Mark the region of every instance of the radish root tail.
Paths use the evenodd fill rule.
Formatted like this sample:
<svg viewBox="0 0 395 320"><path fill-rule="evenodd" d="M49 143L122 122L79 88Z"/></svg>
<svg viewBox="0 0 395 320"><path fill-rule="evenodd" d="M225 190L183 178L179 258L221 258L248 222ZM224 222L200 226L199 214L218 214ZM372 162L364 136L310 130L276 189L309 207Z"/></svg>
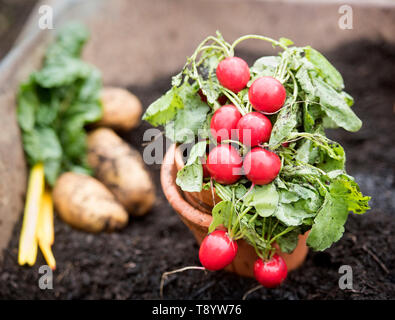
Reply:
<svg viewBox="0 0 395 320"><path fill-rule="evenodd" d="M249 290L243 295L242 300L246 300L249 295L254 292L264 287L261 285L257 285L259 286L253 287L253 288Z"/></svg>
<svg viewBox="0 0 395 320"><path fill-rule="evenodd" d="M160 298L163 299L163 292L165 280L171 275L177 273L189 270L202 270L206 272L207 271L204 267L194 266L188 266L186 267L185 267L178 269L172 271L164 272L161 277L160 288Z"/></svg>

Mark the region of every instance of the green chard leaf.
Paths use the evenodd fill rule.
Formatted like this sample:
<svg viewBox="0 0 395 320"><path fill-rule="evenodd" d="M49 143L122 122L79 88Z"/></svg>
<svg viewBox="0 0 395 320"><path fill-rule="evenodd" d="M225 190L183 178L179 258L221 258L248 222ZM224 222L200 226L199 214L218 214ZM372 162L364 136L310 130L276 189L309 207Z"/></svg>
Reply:
<svg viewBox="0 0 395 320"><path fill-rule="evenodd" d="M82 24L75 22L69 23L60 29L59 33L56 37L56 41L48 47L45 55L46 61L51 61L65 56L74 57L80 57L84 44L86 43L89 37L89 32L87 28Z"/></svg>
<svg viewBox="0 0 395 320"><path fill-rule="evenodd" d="M17 116L19 125L23 131L30 131L34 128L35 118L35 113L37 108L39 104L39 100L35 88L35 84L30 77L28 81L21 84L19 90L17 97L18 106L17 107Z"/></svg>
<svg viewBox="0 0 395 320"><path fill-rule="evenodd" d="M82 48L89 36L86 28L79 24L70 24L61 29L55 41L46 51L43 67L30 75L29 80L21 84L18 93L18 104L17 111L19 127L21 128L24 148L30 166L43 161L46 180L51 186L55 183L57 176L64 171L72 170L76 168L83 168L84 172L89 172L86 162L86 134L84 126L101 118L102 114L102 108L99 98L101 87L101 74L96 68L86 63L80 59Z"/></svg>
<svg viewBox="0 0 395 320"><path fill-rule="evenodd" d="M34 79L41 87L46 88L50 88L70 85L74 82L79 79L83 79L89 76L89 74L91 71L91 66L77 58L65 57L60 57L50 63L44 65L42 69L33 74Z"/></svg>

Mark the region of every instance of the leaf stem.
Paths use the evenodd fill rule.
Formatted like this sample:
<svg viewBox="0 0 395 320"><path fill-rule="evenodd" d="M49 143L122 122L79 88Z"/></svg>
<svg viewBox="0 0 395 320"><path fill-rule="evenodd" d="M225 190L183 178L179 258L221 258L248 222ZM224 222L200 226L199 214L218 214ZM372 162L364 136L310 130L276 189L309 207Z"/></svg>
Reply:
<svg viewBox="0 0 395 320"><path fill-rule="evenodd" d="M275 240L289 232L295 229L298 226L291 226L289 227L288 227L283 231L272 238L269 242L269 244L273 243Z"/></svg>
<svg viewBox="0 0 395 320"><path fill-rule="evenodd" d="M234 49L237 45L243 41L247 40L252 39L262 40L271 43L275 46L278 46L285 50L287 49L287 47L280 43L280 42L269 37L258 35L253 35L255 34L251 35L246 35L239 38L235 40L232 44L230 48L231 53L234 54Z"/></svg>

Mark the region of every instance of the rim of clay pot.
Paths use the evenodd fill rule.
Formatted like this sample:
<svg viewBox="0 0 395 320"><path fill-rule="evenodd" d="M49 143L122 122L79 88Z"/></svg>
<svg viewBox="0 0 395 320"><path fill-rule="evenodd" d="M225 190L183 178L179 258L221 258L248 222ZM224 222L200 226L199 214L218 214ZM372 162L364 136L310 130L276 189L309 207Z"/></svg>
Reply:
<svg viewBox="0 0 395 320"><path fill-rule="evenodd" d="M176 145L172 144L168 150L165 155L161 169L160 178L162 186L162 189L167 199L174 209L178 213L183 217L188 220L195 224L203 227L208 228L212 220L212 216L198 210L188 203L183 197L180 189L174 182L175 177L177 173L177 169L175 155Z"/></svg>
<svg viewBox="0 0 395 320"><path fill-rule="evenodd" d="M185 165L182 154L178 149L178 148L178 146L175 146L174 151L174 159L177 170L181 170ZM176 151L178 150L178 152Z"/></svg>

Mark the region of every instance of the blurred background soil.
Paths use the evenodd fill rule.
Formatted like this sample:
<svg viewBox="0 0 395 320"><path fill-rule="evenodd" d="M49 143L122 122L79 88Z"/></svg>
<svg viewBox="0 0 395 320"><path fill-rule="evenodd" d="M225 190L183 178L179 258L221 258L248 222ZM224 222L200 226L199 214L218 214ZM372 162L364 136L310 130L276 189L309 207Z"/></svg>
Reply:
<svg viewBox="0 0 395 320"><path fill-rule="evenodd" d="M395 150L393 146L395 119L394 111L395 93L395 46L379 41L374 42L362 40L341 45L333 50L324 53L343 75L347 90L356 100L354 110L364 122L363 128L357 133L348 133L341 129L329 132L330 137L340 142L346 150L348 172L356 177L363 192L372 197L371 206L373 210L362 216L350 215L344 236L340 241L324 252L310 252L303 267L289 274L286 282L279 288L272 290L261 289L250 295L249 299L395 299L395 254L394 243L395 191L394 168ZM149 169L157 186L157 202L151 213L142 218L132 219L128 227L118 233L92 235L75 230L56 218L55 223L55 243L53 249L58 267L54 274L54 290L41 291L38 286L38 267L45 262L40 254L34 268L17 266L17 250L21 219L16 226L0 267L0 299L159 299L159 281L163 272L190 265L198 265L198 248L192 235L170 207L161 190L159 180L160 165L151 165ZM242 278L223 271L205 274L200 271L189 271L170 277L165 287L165 299L240 299L245 292L257 284L253 279ZM0 5L0 56L4 56L12 44L35 1L1 0ZM138 96L146 107L169 88L172 73L147 85L126 87ZM353 290L341 290L338 285L339 277L338 269L341 265L350 265L353 270ZM137 129L123 135L125 140L142 152L142 134L150 126L143 122ZM246 59L250 64L265 53L239 51L238 55Z"/></svg>

